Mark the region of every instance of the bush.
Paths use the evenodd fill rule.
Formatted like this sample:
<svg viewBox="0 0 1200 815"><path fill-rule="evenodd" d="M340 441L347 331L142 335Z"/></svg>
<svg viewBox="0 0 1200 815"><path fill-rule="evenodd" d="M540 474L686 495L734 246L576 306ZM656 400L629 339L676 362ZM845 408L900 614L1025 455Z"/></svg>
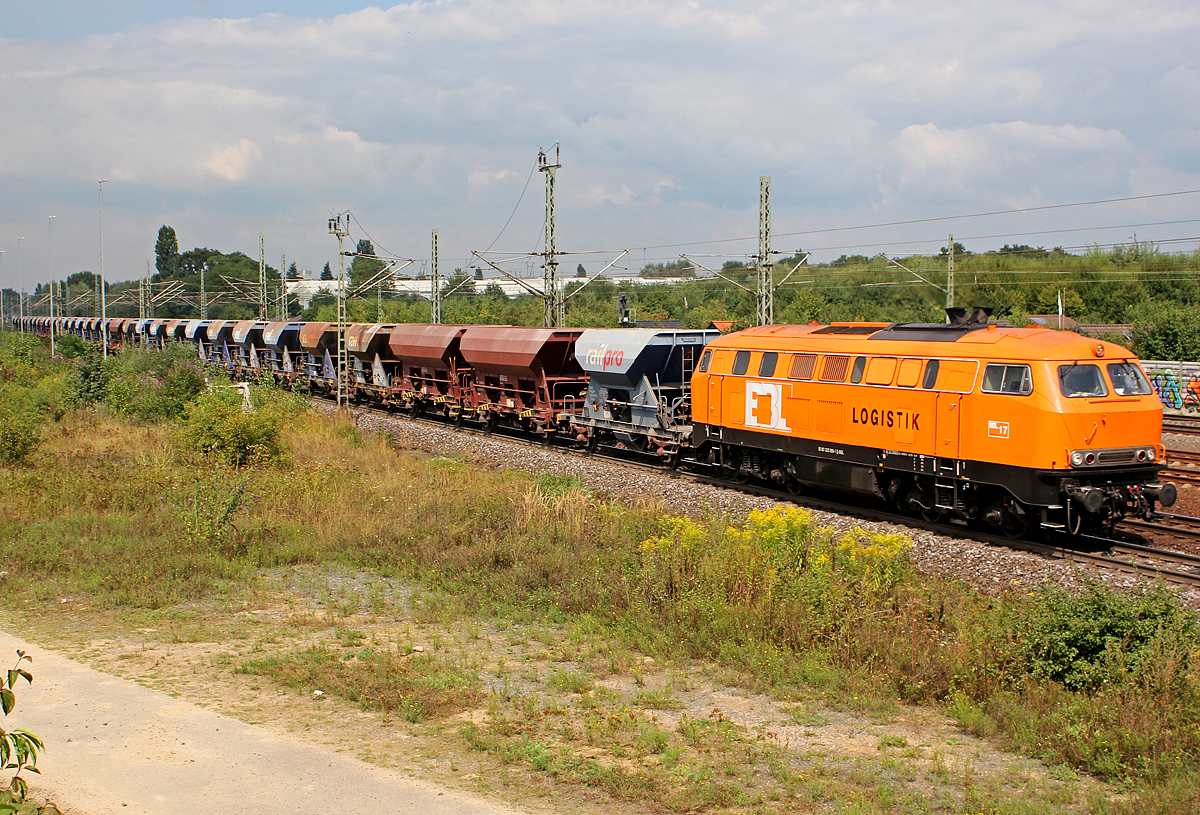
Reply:
<svg viewBox="0 0 1200 815"><path fill-rule="evenodd" d="M1027 628L1024 639L1030 673L1036 678L1056 680L1071 690L1095 690L1108 683L1123 684L1132 678L1156 691L1168 691L1189 672L1196 634L1197 613L1183 609L1169 591L1161 587L1124 592L1115 592L1092 580L1077 597L1058 587L1047 587L1019 628ZM1164 673L1158 657L1170 653L1172 668Z"/></svg>
<svg viewBox="0 0 1200 815"><path fill-rule="evenodd" d="M117 363L113 372L105 377L103 369L98 375L90 371L77 375L75 392L77 400L95 392L99 385L103 387L105 404L115 413L146 422L157 422L180 415L205 387L204 374L198 362L182 358L166 359L144 354L132 354L128 360Z"/></svg>
<svg viewBox="0 0 1200 815"><path fill-rule="evenodd" d="M19 464L35 451L40 443L40 425L35 416L29 413L14 413L8 410L0 410L0 463L9 464Z"/></svg>
<svg viewBox="0 0 1200 815"><path fill-rule="evenodd" d="M282 434L286 412L280 399L259 399L263 403L253 408L253 412L244 412L242 392L233 388L219 387L201 395L187 410L177 433L176 441L185 454L197 454L205 459L236 467L279 460L285 452Z"/></svg>

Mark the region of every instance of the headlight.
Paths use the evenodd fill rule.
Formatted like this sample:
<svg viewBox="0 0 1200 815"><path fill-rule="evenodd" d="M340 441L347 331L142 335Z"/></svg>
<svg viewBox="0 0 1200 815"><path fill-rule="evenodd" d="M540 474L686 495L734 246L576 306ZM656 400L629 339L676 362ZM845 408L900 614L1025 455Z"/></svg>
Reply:
<svg viewBox="0 0 1200 815"><path fill-rule="evenodd" d="M1080 452L1076 452L1071 454L1071 464L1074 466L1080 466L1083 462L1083 456Z"/></svg>

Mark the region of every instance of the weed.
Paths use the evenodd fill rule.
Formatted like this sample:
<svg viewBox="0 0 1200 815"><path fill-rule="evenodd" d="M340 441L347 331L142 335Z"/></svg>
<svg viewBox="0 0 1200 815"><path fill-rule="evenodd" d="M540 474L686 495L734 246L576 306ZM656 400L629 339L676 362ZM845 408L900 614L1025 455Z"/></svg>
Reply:
<svg viewBox="0 0 1200 815"><path fill-rule="evenodd" d="M320 690L360 703L363 708L397 712L408 721L415 723L431 718L440 718L475 705L484 698L475 675L445 661L423 653L408 655L366 647L348 654L322 646L313 646L300 652L245 662L237 670L241 673L269 676L289 686L307 692Z"/></svg>
<svg viewBox="0 0 1200 815"><path fill-rule="evenodd" d="M551 673L547 681L550 686L563 691L580 694L586 693L592 690L594 684L590 678L583 674L575 672L555 670Z"/></svg>

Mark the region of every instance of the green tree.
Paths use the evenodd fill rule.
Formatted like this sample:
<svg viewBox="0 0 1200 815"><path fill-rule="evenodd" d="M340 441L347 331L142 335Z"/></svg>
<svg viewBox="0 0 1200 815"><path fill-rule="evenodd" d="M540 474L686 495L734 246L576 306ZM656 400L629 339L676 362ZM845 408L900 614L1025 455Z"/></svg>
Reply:
<svg viewBox="0 0 1200 815"><path fill-rule="evenodd" d="M287 273L287 280L296 280L300 278L299 271L297 265L294 261L288 268Z"/></svg>
<svg viewBox="0 0 1200 815"><path fill-rule="evenodd" d="M326 262L320 275L320 280L331 281L335 279L333 274L331 270L330 264Z"/></svg>
<svg viewBox="0 0 1200 815"><path fill-rule="evenodd" d="M383 262L375 257L375 250L371 241L367 239L360 239L357 244L356 253L349 270L350 287L356 287L368 281L381 271L383 267Z"/></svg>
<svg viewBox="0 0 1200 815"><path fill-rule="evenodd" d="M174 277L179 248L175 229L164 224L159 231L155 249L156 265L160 279Z"/></svg>

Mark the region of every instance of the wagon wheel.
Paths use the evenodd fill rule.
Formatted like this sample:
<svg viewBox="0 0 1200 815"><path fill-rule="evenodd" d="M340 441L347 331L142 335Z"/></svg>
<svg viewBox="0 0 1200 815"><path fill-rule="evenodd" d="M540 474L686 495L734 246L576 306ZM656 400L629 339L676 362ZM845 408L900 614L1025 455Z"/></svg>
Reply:
<svg viewBox="0 0 1200 815"><path fill-rule="evenodd" d="M484 418L483 430L485 434L490 435L495 431L497 423L496 416L494 413L488 412L485 419Z"/></svg>
<svg viewBox="0 0 1200 815"><path fill-rule="evenodd" d="M680 450L677 449L663 456L663 467L670 470L674 470L678 468L681 460L682 454Z"/></svg>
<svg viewBox="0 0 1200 815"><path fill-rule="evenodd" d="M585 443L585 452L590 455L595 453L598 447L599 437L594 428L589 428L586 442Z"/></svg>
<svg viewBox="0 0 1200 815"><path fill-rule="evenodd" d="M922 519L929 523L938 523L942 520L943 513L940 509L934 508L929 509L923 509L919 512Z"/></svg>
<svg viewBox="0 0 1200 815"><path fill-rule="evenodd" d="M463 427L464 421L464 413L460 410L454 415L453 420L453 424L456 429Z"/></svg>
<svg viewBox="0 0 1200 815"><path fill-rule="evenodd" d="M734 473L733 478L736 483L744 485L748 483L750 475L750 471L745 469L739 469Z"/></svg>
<svg viewBox="0 0 1200 815"><path fill-rule="evenodd" d="M1009 510L1004 513L1000 528L1003 535L1010 540L1016 540L1024 537L1029 529L1029 525L1028 516L1019 514L1014 511Z"/></svg>
<svg viewBox="0 0 1200 815"><path fill-rule="evenodd" d="M789 494L796 496L801 494L803 486L798 480L791 479L786 484L786 489Z"/></svg>

